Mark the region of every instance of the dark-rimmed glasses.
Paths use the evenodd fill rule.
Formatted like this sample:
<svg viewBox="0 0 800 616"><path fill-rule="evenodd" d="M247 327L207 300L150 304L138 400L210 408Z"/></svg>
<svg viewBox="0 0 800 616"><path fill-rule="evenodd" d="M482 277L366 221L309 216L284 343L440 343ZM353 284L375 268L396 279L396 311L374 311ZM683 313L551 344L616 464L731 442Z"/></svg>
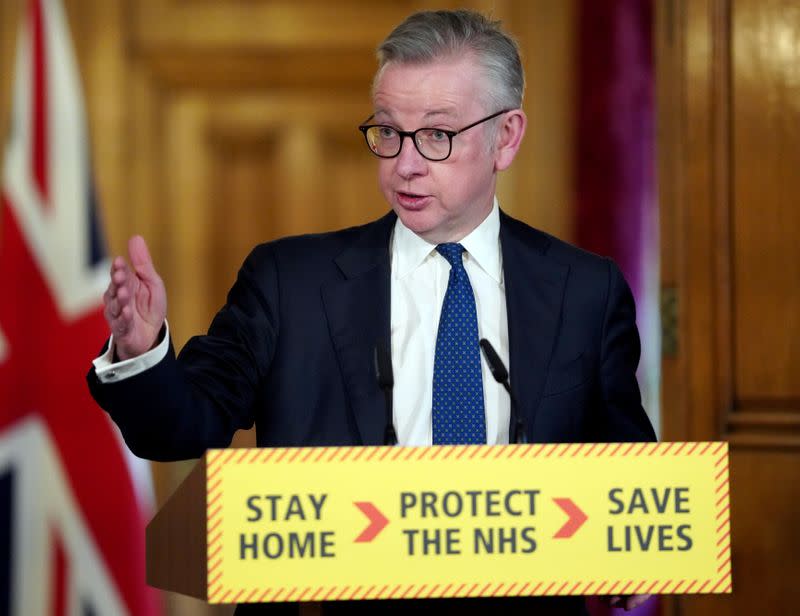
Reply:
<svg viewBox="0 0 800 616"><path fill-rule="evenodd" d="M448 158L452 151L452 143L453 137L513 109L504 109L479 120L457 131L434 128L421 128L414 131L401 131L389 125L375 124L362 124L358 128L364 135L369 149L375 155L381 158L394 158L400 154L405 136L411 138L418 152L425 158L431 161L442 161ZM375 116L371 116L364 122L368 122Z"/></svg>

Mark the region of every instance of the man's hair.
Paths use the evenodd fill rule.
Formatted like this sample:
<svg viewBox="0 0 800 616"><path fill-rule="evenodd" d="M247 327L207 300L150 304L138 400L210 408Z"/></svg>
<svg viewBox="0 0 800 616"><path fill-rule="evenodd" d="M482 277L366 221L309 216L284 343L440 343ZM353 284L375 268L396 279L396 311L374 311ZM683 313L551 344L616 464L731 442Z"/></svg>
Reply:
<svg viewBox="0 0 800 616"><path fill-rule="evenodd" d="M379 66L373 85L377 84L385 67L391 63L423 64L447 58L458 58L469 53L473 54L487 81L487 90L481 99L489 111L521 107L524 88L524 76L517 43L511 36L502 30L500 21L494 21L475 11L467 10L419 11L411 15L395 28L379 46L377 50Z"/></svg>

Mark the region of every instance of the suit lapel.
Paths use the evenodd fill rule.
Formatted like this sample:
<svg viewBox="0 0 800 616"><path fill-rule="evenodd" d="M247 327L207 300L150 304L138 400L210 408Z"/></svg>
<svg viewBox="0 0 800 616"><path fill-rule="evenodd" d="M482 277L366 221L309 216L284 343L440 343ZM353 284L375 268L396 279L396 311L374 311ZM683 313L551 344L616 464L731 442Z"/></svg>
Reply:
<svg viewBox="0 0 800 616"><path fill-rule="evenodd" d="M509 369L512 390L520 408L530 441L536 442L535 421L545 379L560 327L563 298L569 267L544 256L550 241L548 237L525 226L501 213L501 230L500 234L507 307L510 363Z"/></svg>
<svg viewBox="0 0 800 616"><path fill-rule="evenodd" d="M336 352L356 428L364 445L382 445L386 418L383 394L378 387L374 370L374 349L378 340L384 340L389 349L390 335L390 276L389 241L396 216L391 213L372 224L367 225L351 245L334 260L345 278L327 285L322 290L331 338Z"/></svg>

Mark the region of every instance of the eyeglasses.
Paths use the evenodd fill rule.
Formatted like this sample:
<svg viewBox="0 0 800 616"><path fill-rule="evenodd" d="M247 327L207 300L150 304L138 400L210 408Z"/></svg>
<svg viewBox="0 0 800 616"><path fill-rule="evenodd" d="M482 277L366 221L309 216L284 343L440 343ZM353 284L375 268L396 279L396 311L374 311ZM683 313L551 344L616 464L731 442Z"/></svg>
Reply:
<svg viewBox="0 0 800 616"><path fill-rule="evenodd" d="M433 128L421 128L414 131L401 131L391 126L386 125L364 124L358 127L365 137L368 147L373 154L381 158L394 158L400 154L405 136L411 138L418 152L425 158L431 161L443 161L451 155L453 137L469 129L509 111L513 109L504 109L477 121L457 131ZM371 120L375 116L370 116L367 121Z"/></svg>

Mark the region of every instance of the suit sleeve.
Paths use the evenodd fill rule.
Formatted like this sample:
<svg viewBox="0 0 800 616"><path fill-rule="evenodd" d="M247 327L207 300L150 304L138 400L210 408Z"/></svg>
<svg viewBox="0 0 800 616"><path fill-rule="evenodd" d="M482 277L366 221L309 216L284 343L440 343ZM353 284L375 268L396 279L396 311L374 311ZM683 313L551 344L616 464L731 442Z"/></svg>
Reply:
<svg viewBox="0 0 800 616"><path fill-rule="evenodd" d="M270 247L263 245L253 251L243 265L223 307L214 318L207 335L191 338L177 359L172 344L165 358L155 366L142 373L117 383L101 383L92 368L87 376L90 391L100 406L107 411L119 427L126 442L133 453L143 458L166 461L201 457L207 448L228 447L235 431L252 427L254 420L253 408L259 384L271 363L278 334L278 315L279 287L276 263Z"/></svg>
<svg viewBox="0 0 800 616"><path fill-rule="evenodd" d="M650 421L641 404L641 396L636 377L636 371L640 356L640 340L636 324L635 306L631 291L621 272L613 262L608 259L609 277L607 298L602 328L600 368L600 385L604 412L598 427L603 441L655 441L656 437Z"/></svg>

